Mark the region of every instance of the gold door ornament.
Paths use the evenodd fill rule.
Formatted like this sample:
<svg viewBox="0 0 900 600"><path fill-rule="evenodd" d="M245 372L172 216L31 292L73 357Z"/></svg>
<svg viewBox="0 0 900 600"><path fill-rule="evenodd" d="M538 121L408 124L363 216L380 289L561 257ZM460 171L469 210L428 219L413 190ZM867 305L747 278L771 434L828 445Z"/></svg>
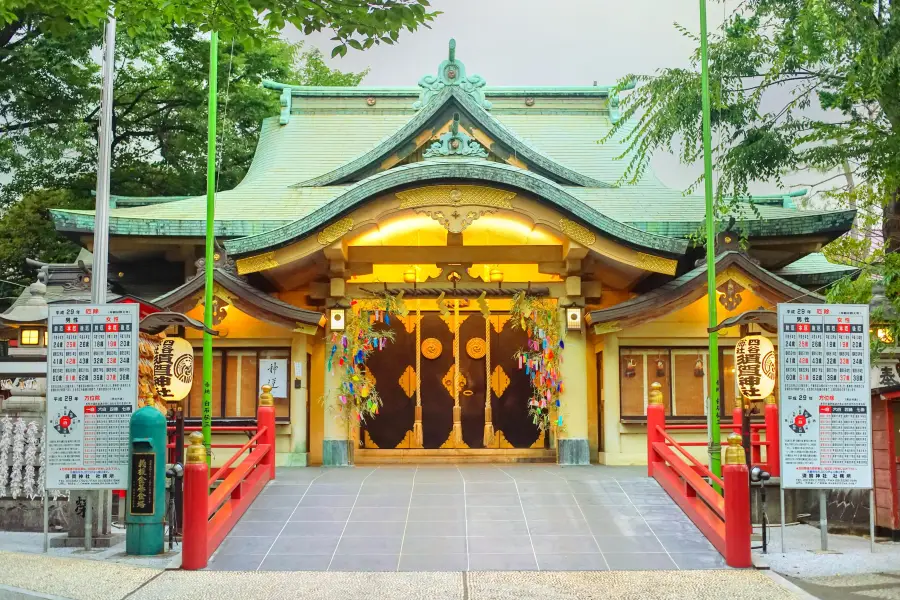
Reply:
<svg viewBox="0 0 900 600"><path fill-rule="evenodd" d="M466 345L467 354L473 359L480 359L484 357L486 353L486 347L485 340L481 338L476 337L469 340Z"/></svg>
<svg viewBox="0 0 900 600"><path fill-rule="evenodd" d="M498 365L494 370L491 376L490 382L491 388L495 395L498 397L502 396L510 383L510 379L501 366Z"/></svg>
<svg viewBox="0 0 900 600"><path fill-rule="evenodd" d="M455 374L455 365L452 365L442 380L442 384L451 396L455 396L453 389ZM464 391L468 382L465 376L461 372L458 376L458 391L464 393Z"/></svg>
<svg viewBox="0 0 900 600"><path fill-rule="evenodd" d="M411 399L416 392L416 373L412 366L407 366L406 370L402 374L399 379L399 384L403 391Z"/></svg>
<svg viewBox="0 0 900 600"><path fill-rule="evenodd" d="M442 344L437 338L426 338L421 344L421 352L424 357L432 360L438 358L442 352Z"/></svg>

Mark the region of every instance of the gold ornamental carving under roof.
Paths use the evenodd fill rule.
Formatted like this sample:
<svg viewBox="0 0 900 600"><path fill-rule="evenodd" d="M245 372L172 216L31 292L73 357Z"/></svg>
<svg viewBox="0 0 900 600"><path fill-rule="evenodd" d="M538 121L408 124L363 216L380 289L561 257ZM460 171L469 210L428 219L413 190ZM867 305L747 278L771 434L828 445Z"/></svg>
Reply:
<svg viewBox="0 0 900 600"><path fill-rule="evenodd" d="M596 241L596 235L586 227L569 219L561 218L559 222L561 231L570 238L585 246L592 246Z"/></svg>
<svg viewBox="0 0 900 600"><path fill-rule="evenodd" d="M483 186L471 185L434 185L397 192L396 196L400 199L400 209L418 208L428 206L449 206L472 205L483 206L501 209L513 209L511 200L516 196L515 192Z"/></svg>
<svg viewBox="0 0 900 600"><path fill-rule="evenodd" d="M637 252L637 262L635 266L641 269L671 275L675 275L678 261L648 254L641 252Z"/></svg>
<svg viewBox="0 0 900 600"><path fill-rule="evenodd" d="M421 346L421 351L423 356L428 359L436 359L441 355L442 349L442 344L437 338L428 338L423 340Z"/></svg>
<svg viewBox="0 0 900 600"><path fill-rule="evenodd" d="M335 222L329 225L319 232L317 236L318 243L322 245L327 245L336 241L351 230L353 226L353 218L347 217Z"/></svg>
<svg viewBox="0 0 900 600"><path fill-rule="evenodd" d="M257 272L272 268L279 266L278 262L275 258L275 251L270 251L261 254L239 259L236 262L237 270L240 275Z"/></svg>
<svg viewBox="0 0 900 600"><path fill-rule="evenodd" d="M486 353L486 344L484 338L474 337L467 342L466 347L467 354L473 359L480 359L484 357Z"/></svg>

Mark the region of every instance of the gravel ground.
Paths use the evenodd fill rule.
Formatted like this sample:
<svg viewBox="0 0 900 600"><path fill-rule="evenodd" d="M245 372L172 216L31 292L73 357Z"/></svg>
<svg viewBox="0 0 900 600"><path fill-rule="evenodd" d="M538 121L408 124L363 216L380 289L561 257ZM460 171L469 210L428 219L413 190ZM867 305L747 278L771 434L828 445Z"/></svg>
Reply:
<svg viewBox="0 0 900 600"><path fill-rule="evenodd" d="M41 555L5 552L0 551L0 584L78 600L110 600L122 598L161 573L161 570L90 560L82 560Z"/></svg>
<svg viewBox="0 0 900 600"><path fill-rule="evenodd" d="M820 553L820 529L807 525L799 525L786 528L785 548L787 553L781 554L781 534L779 529L774 529L769 549L772 553L765 555L758 551L754 551L754 563L758 566L766 566L785 576L807 578L845 575L854 574L859 575L895 571L900 565L900 544L889 542L880 542L876 544L875 553L871 553L869 539L855 536L830 534L828 539L829 553Z"/></svg>

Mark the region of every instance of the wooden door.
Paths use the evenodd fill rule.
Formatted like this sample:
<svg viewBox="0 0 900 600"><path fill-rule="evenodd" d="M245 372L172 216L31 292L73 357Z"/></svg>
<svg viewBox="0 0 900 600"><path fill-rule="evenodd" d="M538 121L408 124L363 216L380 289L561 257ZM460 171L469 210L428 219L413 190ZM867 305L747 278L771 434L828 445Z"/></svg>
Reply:
<svg viewBox="0 0 900 600"><path fill-rule="evenodd" d="M393 317L389 325L380 323L375 326L379 329L390 329L394 334L394 340L387 343L385 349L373 351L368 358L366 364L371 375L375 380L375 387L382 401L382 405L374 418L370 418L361 428L361 443L362 447L388 449L409 447L414 420L415 400L415 344L414 315L407 318Z"/></svg>
<svg viewBox="0 0 900 600"><path fill-rule="evenodd" d="M441 447L449 440L453 424L453 410L454 402L452 393L445 387L443 381L454 365L453 348L454 335L452 329L452 314L449 319L450 325L442 319L439 313L422 313L421 330L421 377L423 436L423 447L432 449Z"/></svg>
<svg viewBox="0 0 900 600"><path fill-rule="evenodd" d="M459 336L460 360L460 394L461 420L464 443L470 448L484 448L483 437L485 418L486 380L486 319L480 314L471 312L460 326Z"/></svg>
<svg viewBox="0 0 900 600"><path fill-rule="evenodd" d="M498 315L491 317L494 322L491 330L492 410L495 430L502 431L504 439L515 448L530 448L539 440L540 432L528 411L528 402L532 395L532 389L529 377L524 370L520 370L515 355L518 350L526 346L527 333L518 328L514 328L508 316Z"/></svg>

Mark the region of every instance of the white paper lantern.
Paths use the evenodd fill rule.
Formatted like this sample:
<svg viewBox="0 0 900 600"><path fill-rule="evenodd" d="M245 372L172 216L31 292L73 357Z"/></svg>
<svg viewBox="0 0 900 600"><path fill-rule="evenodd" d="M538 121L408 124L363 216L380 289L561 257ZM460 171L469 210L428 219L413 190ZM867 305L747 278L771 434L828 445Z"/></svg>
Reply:
<svg viewBox="0 0 900 600"><path fill-rule="evenodd" d="M773 393L776 381L777 364L774 346L769 339L761 335L750 335L740 339L735 348L735 374L741 394L744 398L754 401L759 401L763 400Z"/></svg>

